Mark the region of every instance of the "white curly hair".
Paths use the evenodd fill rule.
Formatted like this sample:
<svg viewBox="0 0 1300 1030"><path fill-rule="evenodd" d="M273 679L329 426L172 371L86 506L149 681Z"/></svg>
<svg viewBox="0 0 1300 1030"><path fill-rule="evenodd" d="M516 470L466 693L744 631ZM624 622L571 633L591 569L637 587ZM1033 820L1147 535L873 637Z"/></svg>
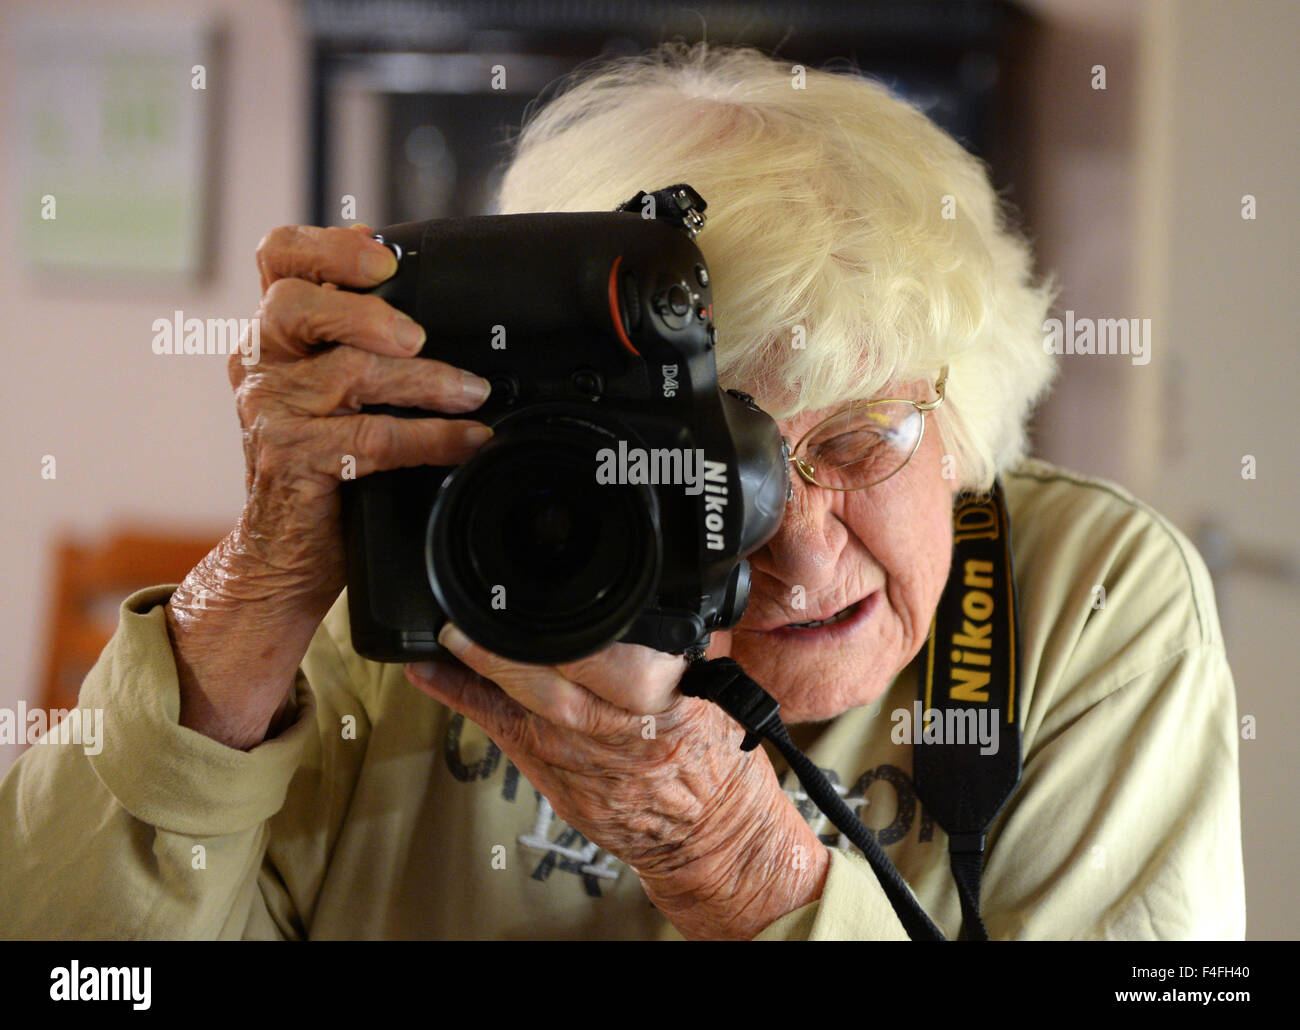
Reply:
<svg viewBox="0 0 1300 1030"><path fill-rule="evenodd" d="M1055 295L1052 282L1035 279L1031 251L992 187L985 166L917 109L858 73L803 69L746 47L670 43L644 55L597 60L565 78L547 101L531 110L512 147L494 203L495 212L608 210L641 190L688 182L708 201L708 225L696 241L710 265L719 336L716 354L721 385L746 389L778 419L888 393L902 384L933 382L942 366L950 366L946 401L934 416L963 488L986 491L998 473L1025 456L1027 418L1055 374L1055 360L1043 347L1043 325Z"/></svg>

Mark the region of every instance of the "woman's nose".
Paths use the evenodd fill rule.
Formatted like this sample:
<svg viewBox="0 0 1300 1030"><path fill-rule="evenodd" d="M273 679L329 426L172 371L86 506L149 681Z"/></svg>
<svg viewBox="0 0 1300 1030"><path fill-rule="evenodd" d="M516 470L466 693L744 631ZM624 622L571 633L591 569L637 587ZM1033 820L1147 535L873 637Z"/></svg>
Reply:
<svg viewBox="0 0 1300 1030"><path fill-rule="evenodd" d="M751 565L785 582L802 584L807 588L818 587L822 579L834 574L838 549L844 545L836 529L840 524L830 511L824 495L828 492L805 482L791 462L790 474L791 494L778 532L764 547L750 556Z"/></svg>

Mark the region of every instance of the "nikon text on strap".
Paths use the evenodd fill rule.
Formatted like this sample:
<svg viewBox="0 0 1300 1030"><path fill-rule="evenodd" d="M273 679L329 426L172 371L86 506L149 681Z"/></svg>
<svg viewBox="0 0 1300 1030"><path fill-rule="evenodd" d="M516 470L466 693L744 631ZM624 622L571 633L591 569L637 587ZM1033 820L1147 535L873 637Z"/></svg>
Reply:
<svg viewBox="0 0 1300 1030"><path fill-rule="evenodd" d="M990 496L961 496L955 506L953 564L924 649L914 726L918 726L912 771L919 799L949 837L951 865L961 904L964 936L985 941L988 936L978 911L986 831L1021 779L1021 747L1018 711L1019 643L1009 522L1000 483L995 485Z"/></svg>

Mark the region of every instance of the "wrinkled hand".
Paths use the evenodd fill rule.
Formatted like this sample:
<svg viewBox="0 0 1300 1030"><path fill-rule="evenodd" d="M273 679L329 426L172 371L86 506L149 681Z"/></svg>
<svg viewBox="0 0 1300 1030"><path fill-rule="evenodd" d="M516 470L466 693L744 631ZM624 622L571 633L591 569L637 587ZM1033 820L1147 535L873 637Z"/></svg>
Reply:
<svg viewBox="0 0 1300 1030"><path fill-rule="evenodd" d="M677 692L686 659L636 645L617 643L585 659L552 667L512 662L472 644L456 627L448 625L438 639L469 668L439 662L407 665L407 676L415 686L481 726L566 822L636 870L649 898L686 937L749 939L780 916L821 896L829 855L781 789L764 751L740 752L743 730L718 706Z"/></svg>
<svg viewBox="0 0 1300 1030"><path fill-rule="evenodd" d="M232 747L246 749L259 744L288 703L298 667L318 625L346 583L339 483L377 471L423 465L457 465L475 454L491 431L472 419L404 418L362 412L365 404L385 403L456 416L478 409L489 390L485 380L440 361L417 357L426 338L423 328L379 297L337 288L375 286L396 272L397 259L362 226L351 229L296 226L272 230L256 251L263 293L256 320L260 328L260 359L246 366L243 350L231 354L228 369L243 433L248 498L235 528L174 590L166 609L180 692L180 724Z"/></svg>

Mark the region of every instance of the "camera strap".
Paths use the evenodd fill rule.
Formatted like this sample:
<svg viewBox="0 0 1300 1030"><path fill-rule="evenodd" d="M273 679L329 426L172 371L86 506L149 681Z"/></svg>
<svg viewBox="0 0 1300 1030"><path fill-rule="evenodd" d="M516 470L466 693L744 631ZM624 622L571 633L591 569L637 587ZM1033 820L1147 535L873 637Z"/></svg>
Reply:
<svg viewBox="0 0 1300 1030"><path fill-rule="evenodd" d="M1000 483L996 483L990 496L961 495L954 508L954 550L951 570L924 649L914 721L914 777L921 802L949 836L951 865L961 904L963 939L988 940L978 908L986 832L1021 778L1020 730L1014 705L1019 668L1019 646L1009 522ZM706 698L720 705L747 730L741 749L752 750L765 737L782 753L813 802L865 855L908 935L914 940L943 940L942 933L922 908L872 833L847 807L821 770L794 746L779 716L779 704L731 658L704 660L702 652L695 652L678 688L686 695ZM997 720L997 746L991 749L980 741L991 737L992 720Z"/></svg>
<svg viewBox="0 0 1300 1030"><path fill-rule="evenodd" d="M914 721L913 779L921 802L948 835L951 867L961 903L963 936L977 940L989 939L978 909L986 831L1018 784L1021 774L1021 744L1015 697L1020 665L1016 597L1009 521L1000 482L988 496L962 495L955 504L953 564L923 651Z"/></svg>

